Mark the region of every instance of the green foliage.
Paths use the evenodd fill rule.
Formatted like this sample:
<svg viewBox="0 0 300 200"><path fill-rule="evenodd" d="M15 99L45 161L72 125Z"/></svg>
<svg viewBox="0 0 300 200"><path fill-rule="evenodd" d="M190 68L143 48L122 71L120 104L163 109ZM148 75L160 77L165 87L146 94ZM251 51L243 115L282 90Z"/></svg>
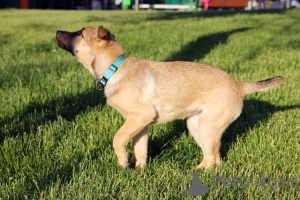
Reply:
<svg viewBox="0 0 300 200"><path fill-rule="evenodd" d="M295 199L300 196L300 183L295 187L275 187L261 186L238 187L212 186L212 176L227 178L246 176L284 178L288 175L300 179L299 157L300 153L300 87L300 11L295 9L250 12L236 11L189 13L134 11L119 12L69 11L34 11L0 10L0 166L0 199L181 199L183 194L181 178L190 173L203 157L200 149L189 134L184 121L177 121L162 125L150 126L148 165L139 173L131 169L124 172L117 164L117 159L112 146L112 138L124 121L115 110L106 105L103 92L99 91L93 77L68 53L58 48L55 39L56 30L75 31L87 26L103 26L110 29L126 52L126 57L131 56L144 59L164 61L183 60L209 64L226 71L239 80L256 81L280 75L287 80L281 87L267 92L253 94L246 97L242 115L226 131L222 139L221 153L223 162L220 167L210 171L200 171L200 181L211 188L206 195L206 199L255 199L259 197L266 199ZM127 147L133 163L132 143Z"/></svg>

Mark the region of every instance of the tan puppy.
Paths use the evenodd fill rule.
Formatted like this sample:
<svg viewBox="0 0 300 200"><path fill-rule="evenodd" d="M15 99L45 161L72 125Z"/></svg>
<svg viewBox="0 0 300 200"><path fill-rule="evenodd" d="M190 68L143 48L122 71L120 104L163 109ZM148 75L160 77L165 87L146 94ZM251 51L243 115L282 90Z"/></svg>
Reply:
<svg viewBox="0 0 300 200"><path fill-rule="evenodd" d="M242 113L243 99L246 94L275 88L285 81L281 76L258 82L244 82L236 80L225 72L217 68L202 64L187 62L156 62L131 58L127 58L120 64L119 69L106 81L105 92L108 104L120 112L126 121L114 136L113 145L120 165L126 169L129 165L126 149L128 143L132 138L134 143L135 166L145 166L147 159L147 143L148 137L147 128L148 124L161 124L177 119L187 119L187 126L192 136L203 151L204 159L196 168L210 168L213 164L220 165L220 141L223 131ZM89 27L73 33L61 31L57 31L56 39L59 47L72 53L80 63L92 73L96 80L100 81L109 69L125 52L118 44L110 31L102 27L96 28Z"/></svg>

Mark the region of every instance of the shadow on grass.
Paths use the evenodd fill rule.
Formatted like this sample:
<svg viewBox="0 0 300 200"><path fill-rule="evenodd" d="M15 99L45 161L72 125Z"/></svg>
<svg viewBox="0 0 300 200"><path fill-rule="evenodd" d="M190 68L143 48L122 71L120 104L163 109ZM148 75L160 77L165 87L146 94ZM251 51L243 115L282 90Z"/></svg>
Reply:
<svg viewBox="0 0 300 200"><path fill-rule="evenodd" d="M94 88L92 88L87 91L83 93L67 96L56 98L52 100L44 102L37 102L33 100L31 103L13 116L8 118L1 119L0 124L1 130L5 129L6 134L3 133L4 131L0 134L0 146L5 138L14 137L23 132L32 133L36 132L37 128L41 125L57 120L58 116L70 121L74 120L77 115L83 112L88 108L93 107L100 105L104 105L106 100L102 91L97 90Z"/></svg>
<svg viewBox="0 0 300 200"><path fill-rule="evenodd" d="M221 154L221 158L226 161L227 159L227 154L230 148L236 141L238 137L246 133L250 129L254 128L259 122L265 124L272 116L275 112L283 111L300 108L300 105L282 106L275 106L267 102L253 99L243 101L244 105L242 113L237 120L232 123L227 129L223 135L221 142L221 148L220 150ZM149 158L154 159L166 150L173 147L167 144L171 144L167 142L174 139L179 138L184 131L188 131L185 124L185 120L174 121L174 131L167 133L162 137L157 137L149 141ZM200 146L199 148L199 152L202 152ZM200 159L198 158L187 158L190 159Z"/></svg>
<svg viewBox="0 0 300 200"><path fill-rule="evenodd" d="M164 12L160 13L156 15L151 15L146 19L151 21L160 20L168 20L181 19L195 17L211 18L214 17L226 17L233 16L239 14L247 14L245 15L252 14L274 14L283 13L286 11L282 9L273 10L269 9L265 9L267 10L255 10L251 11L239 10L233 10L235 11L229 10L224 10L220 12L216 11L196 12L170 12L172 13Z"/></svg>
<svg viewBox="0 0 300 200"><path fill-rule="evenodd" d="M177 60L184 61L193 61L197 59L201 59L218 45L226 43L229 36L235 33L241 32L245 32L251 28L239 28L241 29L236 29L229 31L222 32L210 34L203 36L199 37L196 41L193 41L185 45L177 52L170 56L170 57L165 60L167 61L179 61Z"/></svg>

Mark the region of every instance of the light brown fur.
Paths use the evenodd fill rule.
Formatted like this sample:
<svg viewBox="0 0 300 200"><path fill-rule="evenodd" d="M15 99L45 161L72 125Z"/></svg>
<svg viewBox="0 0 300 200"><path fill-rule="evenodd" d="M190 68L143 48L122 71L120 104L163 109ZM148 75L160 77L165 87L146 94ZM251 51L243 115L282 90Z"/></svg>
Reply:
<svg viewBox="0 0 300 200"><path fill-rule="evenodd" d="M147 126L151 124L162 124L177 119L187 119L187 126L192 136L203 151L204 159L196 168L210 168L213 164L220 165L220 141L223 131L241 114L244 96L250 93L270 89L278 86L285 81L281 76L259 82L245 82L237 81L225 72L217 68L202 64L187 62L156 62L132 58L127 58L109 80L105 88L105 93L108 104L120 112L126 121L114 136L113 145L121 166L126 169L129 165L126 149L126 145L132 138L134 143L135 163L136 167L145 165L147 160L147 143L148 139ZM72 53L93 75L98 82L109 68L120 56L125 54L124 50L120 47L109 30L99 26L99 28L86 28L76 33L57 32L57 42L60 47Z"/></svg>

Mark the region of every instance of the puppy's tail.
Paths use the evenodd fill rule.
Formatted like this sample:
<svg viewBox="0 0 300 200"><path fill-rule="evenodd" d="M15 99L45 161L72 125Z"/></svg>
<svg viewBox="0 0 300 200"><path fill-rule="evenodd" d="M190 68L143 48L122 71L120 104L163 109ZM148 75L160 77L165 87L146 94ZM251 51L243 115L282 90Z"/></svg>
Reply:
<svg viewBox="0 0 300 200"><path fill-rule="evenodd" d="M244 93L244 95L250 94L256 92L263 91L267 91L267 90L275 88L282 84L285 81L283 77L279 76L272 78L256 82L245 82L239 81L239 83L242 93Z"/></svg>

